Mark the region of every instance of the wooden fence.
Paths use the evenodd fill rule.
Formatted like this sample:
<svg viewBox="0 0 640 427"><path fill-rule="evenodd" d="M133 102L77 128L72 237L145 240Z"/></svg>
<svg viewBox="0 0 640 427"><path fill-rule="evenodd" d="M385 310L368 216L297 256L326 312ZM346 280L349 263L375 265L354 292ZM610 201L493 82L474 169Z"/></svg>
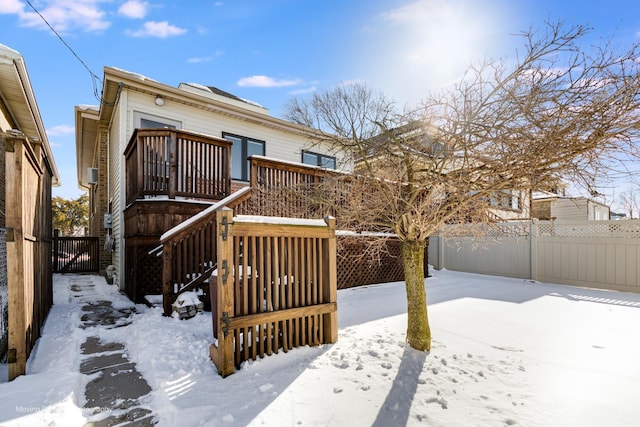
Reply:
<svg viewBox="0 0 640 427"><path fill-rule="evenodd" d="M52 273L51 196L52 174L41 146L37 143L33 144L26 139L9 137L6 140L5 166L6 170L6 229L8 296L8 374L9 380L26 373L26 362L35 344L53 301L52 286Z"/></svg>
<svg viewBox="0 0 640 427"><path fill-rule="evenodd" d="M53 260L53 272L59 273L99 272L99 237L61 237L58 230L54 230L53 249L52 262Z"/></svg>
<svg viewBox="0 0 640 427"><path fill-rule="evenodd" d="M308 218L324 216L328 214L336 216L335 212L313 205L311 191L332 191L332 196L338 196L342 193L351 191L352 182L347 179L336 180L327 188L322 189L319 185L329 177L349 177L336 171L306 165L289 163L259 156L251 156L250 161L251 171L250 178L252 193L251 198L234 209L235 214L248 213L259 215ZM391 237L384 237L386 244L376 256L362 255L366 252L365 247L373 239L378 239L369 234L357 235L347 233L338 235L337 272L338 290L351 287L404 280L404 275L399 239ZM338 217L338 228L341 225Z"/></svg>
<svg viewBox="0 0 640 427"><path fill-rule="evenodd" d="M221 376L228 376L244 361L301 346L337 342L337 308L335 219L329 219L321 223L317 220L283 221L277 218L238 216L234 218L231 209L224 208L217 212L218 233L217 238L217 272L210 280L215 342L210 346L210 354Z"/></svg>

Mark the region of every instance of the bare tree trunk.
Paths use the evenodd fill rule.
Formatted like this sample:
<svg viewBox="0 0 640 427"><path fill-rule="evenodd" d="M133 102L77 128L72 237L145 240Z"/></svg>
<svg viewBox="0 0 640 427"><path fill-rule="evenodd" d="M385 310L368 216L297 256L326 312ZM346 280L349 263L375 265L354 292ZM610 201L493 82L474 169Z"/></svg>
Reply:
<svg viewBox="0 0 640 427"><path fill-rule="evenodd" d="M426 299L426 294L424 284L424 242L408 241L402 242L402 252L406 286L408 310L407 341L412 348L422 351L430 351L431 343L431 333L428 318Z"/></svg>

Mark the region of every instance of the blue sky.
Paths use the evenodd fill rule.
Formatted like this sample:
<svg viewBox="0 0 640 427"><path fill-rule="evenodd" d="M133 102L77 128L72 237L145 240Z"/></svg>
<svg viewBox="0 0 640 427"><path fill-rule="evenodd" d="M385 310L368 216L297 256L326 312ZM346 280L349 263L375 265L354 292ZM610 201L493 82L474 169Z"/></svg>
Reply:
<svg viewBox="0 0 640 427"><path fill-rule="evenodd" d="M484 56L511 58L523 41L513 34L530 27L540 27L548 19L593 26L592 40L613 37L615 42L627 46L640 38L640 0L582 1L570 0L274 0L178 1L146 0L29 0L60 34L93 73L102 79L103 66L112 66L139 73L174 87L183 82L194 82L217 87L261 104L278 117L286 100L348 80L364 80L402 104L413 104L430 91L444 87L456 80L469 62ZM97 103L90 74L24 0L0 0L0 43L20 52L25 59L41 113L62 179L62 186L53 190L55 195L71 198L81 195L76 183L73 105Z"/></svg>

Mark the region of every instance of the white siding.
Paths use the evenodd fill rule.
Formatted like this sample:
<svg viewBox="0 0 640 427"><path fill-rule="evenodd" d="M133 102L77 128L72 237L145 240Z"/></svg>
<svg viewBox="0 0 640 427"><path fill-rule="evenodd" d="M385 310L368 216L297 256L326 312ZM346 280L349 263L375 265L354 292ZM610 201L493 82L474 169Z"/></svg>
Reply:
<svg viewBox="0 0 640 427"><path fill-rule="evenodd" d="M134 111L151 114L181 122L183 130L201 133L222 138L223 131L229 133L265 141L265 155L276 159L301 163L303 149L309 149L311 145L309 140L303 136L271 127L219 114L167 100L164 105L160 107L155 105L153 96L137 92L129 92L127 134L131 135L134 129L133 116ZM329 149L325 148L314 148L313 151L329 155Z"/></svg>
<svg viewBox="0 0 640 427"><path fill-rule="evenodd" d="M123 112L122 105L125 105L127 98L127 91L123 90L120 96L120 100L114 111L112 122L109 131L109 183L108 200L111 204L112 210L112 232L115 239L115 249L112 255L112 263L116 268L120 289L124 289L124 226L123 211L125 206L123 195L126 187L123 185L124 181L123 143L124 129L121 129L120 124L123 120Z"/></svg>
<svg viewBox="0 0 640 427"><path fill-rule="evenodd" d="M567 220L584 220L588 219L588 212L587 201L584 199L558 199L551 202L551 217L555 217L556 219Z"/></svg>

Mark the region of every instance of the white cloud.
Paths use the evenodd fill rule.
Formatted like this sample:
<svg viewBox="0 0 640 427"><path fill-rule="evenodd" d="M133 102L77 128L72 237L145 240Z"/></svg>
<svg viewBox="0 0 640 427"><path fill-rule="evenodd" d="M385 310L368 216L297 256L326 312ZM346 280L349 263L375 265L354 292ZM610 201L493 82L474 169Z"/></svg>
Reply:
<svg viewBox="0 0 640 427"><path fill-rule="evenodd" d="M187 30L170 24L166 21L159 22L153 21L145 22L142 28L136 31L130 31L128 32L131 36L136 37L149 37L166 38L174 36L178 36L183 34L187 32Z"/></svg>
<svg viewBox="0 0 640 427"><path fill-rule="evenodd" d="M418 0L404 5L398 8L390 10L381 14L382 18L393 23L404 24L424 24L427 22L436 22L443 17L452 14L455 10L451 3L443 0Z"/></svg>
<svg viewBox="0 0 640 427"><path fill-rule="evenodd" d="M297 79L293 80L281 79L283 80L274 79L274 78L262 75L256 75L248 77L243 77L237 82L238 86L245 87L281 87L294 86L300 84L301 80Z"/></svg>
<svg viewBox="0 0 640 427"><path fill-rule="evenodd" d="M119 7L118 13L126 17L136 19L141 19L145 17L148 11L149 4L145 1L135 0L128 0Z"/></svg>
<svg viewBox="0 0 640 427"><path fill-rule="evenodd" d="M21 14L24 9L24 5L21 1L17 0L2 0L0 3L0 14Z"/></svg>
<svg viewBox="0 0 640 427"><path fill-rule="evenodd" d="M105 19L106 13L100 8L100 4L106 0L51 0L38 9L39 12L56 31L61 32L67 31L71 29L79 29L89 32L106 30L112 23ZM42 29L49 29L39 15L29 9L16 10L15 2L11 0L6 5L4 0L2 7L12 11L18 15L21 25L27 27L32 27Z"/></svg>
<svg viewBox="0 0 640 427"><path fill-rule="evenodd" d="M56 125L49 129L47 129L47 134L49 137L54 136L67 135L72 134L76 131L75 130L74 126L66 125Z"/></svg>
<svg viewBox="0 0 640 427"><path fill-rule="evenodd" d="M199 57L194 57L187 59L187 63L193 64L197 63L210 62L223 55L223 51L217 51L212 55L205 56Z"/></svg>
<svg viewBox="0 0 640 427"><path fill-rule="evenodd" d="M214 6L218 7L223 5L224 3L221 1L216 1L215 3L214 1Z"/></svg>

